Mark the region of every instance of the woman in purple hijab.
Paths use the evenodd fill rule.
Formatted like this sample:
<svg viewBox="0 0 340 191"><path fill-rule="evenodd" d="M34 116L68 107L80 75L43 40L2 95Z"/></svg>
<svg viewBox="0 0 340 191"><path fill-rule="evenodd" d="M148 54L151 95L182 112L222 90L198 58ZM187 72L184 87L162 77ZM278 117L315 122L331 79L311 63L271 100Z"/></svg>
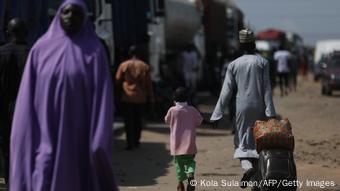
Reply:
<svg viewBox="0 0 340 191"><path fill-rule="evenodd" d="M112 138L113 108L111 80L105 51L93 30L86 16L86 6L82 0L66 0L61 6L48 31L39 39L30 52L26 65L17 99L12 129L11 142L10 191L108 191L117 190L112 170Z"/></svg>

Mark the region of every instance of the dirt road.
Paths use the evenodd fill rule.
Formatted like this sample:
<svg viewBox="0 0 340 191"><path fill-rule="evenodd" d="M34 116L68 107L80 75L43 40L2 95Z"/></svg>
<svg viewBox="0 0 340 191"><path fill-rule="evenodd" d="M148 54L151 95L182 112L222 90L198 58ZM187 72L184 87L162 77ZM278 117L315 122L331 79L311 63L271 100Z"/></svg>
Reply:
<svg viewBox="0 0 340 191"><path fill-rule="evenodd" d="M298 178L302 185L300 190L307 191L320 190L324 191L329 190L340 190L340 96L340 92L331 97L324 97L320 95L320 89L319 84L315 83L311 81L300 81L299 87L297 92L293 92L287 97L274 96L274 100L277 112L280 116L289 118L292 124L296 142L295 156L298 173ZM142 139L143 143L140 149L129 151L124 151L124 134L118 135L114 149L114 156L115 160L114 164L118 182L122 191L134 190L149 191L171 191L176 190L176 182L174 165L169 154L169 129L162 123L148 124L144 131ZM212 129L205 127L199 127L198 132L197 143L198 149L198 153L196 157L197 165L196 179L199 185L196 190L231 190L235 191L242 190L235 185L242 175L238 160L233 159L233 137L228 123L226 120L216 129ZM214 107L215 99L207 98L209 99L202 99L203 103L200 105L200 109L209 116ZM326 181L331 181L338 185L325 187ZM307 185L307 179L311 184L311 180L314 185Z"/></svg>

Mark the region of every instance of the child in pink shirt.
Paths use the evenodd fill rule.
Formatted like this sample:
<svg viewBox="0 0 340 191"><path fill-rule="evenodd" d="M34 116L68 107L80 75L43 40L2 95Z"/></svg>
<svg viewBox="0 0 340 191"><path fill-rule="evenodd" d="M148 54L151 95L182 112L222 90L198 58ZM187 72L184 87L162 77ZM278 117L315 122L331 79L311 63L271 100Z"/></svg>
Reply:
<svg viewBox="0 0 340 191"><path fill-rule="evenodd" d="M196 127L202 124L203 118L197 109L192 106L189 106L187 102L188 98L187 90L181 87L175 90L173 97L175 105L169 109L165 117L165 122L170 125L170 150L175 162L177 178L179 182L177 188L178 191L184 191L184 186L183 181L188 179L189 182L194 179L195 165L195 161L194 159L197 152L196 143ZM195 190L195 187L188 184L187 191L191 191Z"/></svg>

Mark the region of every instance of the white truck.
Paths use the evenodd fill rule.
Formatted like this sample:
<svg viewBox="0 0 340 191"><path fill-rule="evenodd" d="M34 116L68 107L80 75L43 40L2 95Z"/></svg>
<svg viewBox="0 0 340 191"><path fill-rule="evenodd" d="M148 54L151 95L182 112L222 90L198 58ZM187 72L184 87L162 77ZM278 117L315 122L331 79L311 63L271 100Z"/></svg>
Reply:
<svg viewBox="0 0 340 191"><path fill-rule="evenodd" d="M326 56L331 53L335 51L340 51L340 39L334 39L332 40L322 40L317 42L315 47L314 58L314 65L313 69L314 73L314 80L317 81L321 76L322 72L322 68L323 62Z"/></svg>

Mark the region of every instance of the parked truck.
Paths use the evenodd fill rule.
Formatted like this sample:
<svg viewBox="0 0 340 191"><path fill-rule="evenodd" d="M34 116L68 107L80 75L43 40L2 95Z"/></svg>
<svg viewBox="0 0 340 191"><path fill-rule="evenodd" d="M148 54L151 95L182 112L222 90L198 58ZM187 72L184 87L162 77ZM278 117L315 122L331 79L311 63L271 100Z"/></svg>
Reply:
<svg viewBox="0 0 340 191"><path fill-rule="evenodd" d="M172 79L178 79L176 75L180 75L181 71L179 60L180 55L186 45L190 44L194 44L200 56L199 77L203 87L213 87L218 90L220 79L214 77L219 74L225 58L231 50L238 49L238 32L243 26L243 13L236 5L233 0L85 0L88 7L88 15L95 24L97 35L104 40L109 49L111 59L112 70L118 67L119 63L127 58L127 50L130 45L139 45L144 50L143 59L152 66L152 80L157 81L163 78L166 73L176 77ZM10 17L22 17L29 26L29 41L31 45L46 31L62 0L33 0L29 2L26 0L0 0L0 28L4 29ZM0 41L4 34L0 34ZM216 87L211 85L216 84Z"/></svg>
<svg viewBox="0 0 340 191"><path fill-rule="evenodd" d="M233 0L203 0L204 10L203 21L205 37L206 57L206 61L204 67L204 76L202 80L204 86L211 90L209 91L215 92L219 91L221 84L221 71L226 60L231 60L233 52L239 49L238 36L238 31L244 27L243 20L243 13L237 6Z"/></svg>

